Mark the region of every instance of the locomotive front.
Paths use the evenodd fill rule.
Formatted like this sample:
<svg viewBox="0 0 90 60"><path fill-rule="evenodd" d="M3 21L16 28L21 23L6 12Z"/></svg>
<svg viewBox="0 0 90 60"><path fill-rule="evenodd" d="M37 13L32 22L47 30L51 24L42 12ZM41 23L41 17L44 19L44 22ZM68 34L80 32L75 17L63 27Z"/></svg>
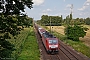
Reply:
<svg viewBox="0 0 90 60"><path fill-rule="evenodd" d="M57 38L49 38L47 39L48 43L47 43L49 48L48 51L48 52L52 53L53 52L58 52L59 47L58 40Z"/></svg>

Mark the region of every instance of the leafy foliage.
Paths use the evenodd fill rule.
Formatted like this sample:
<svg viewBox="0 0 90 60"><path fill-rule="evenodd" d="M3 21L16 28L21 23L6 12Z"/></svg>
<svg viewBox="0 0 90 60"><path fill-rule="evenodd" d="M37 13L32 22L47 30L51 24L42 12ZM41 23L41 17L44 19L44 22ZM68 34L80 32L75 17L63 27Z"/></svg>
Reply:
<svg viewBox="0 0 90 60"><path fill-rule="evenodd" d="M85 21L86 24L89 25L90 25L90 18L86 18Z"/></svg>
<svg viewBox="0 0 90 60"><path fill-rule="evenodd" d="M15 39L16 37L20 32L20 31L23 29L17 26L30 26L31 23L32 25L32 18L30 18L26 16L20 17L22 16L12 16L8 15L6 18L5 15L0 15L1 20L0 21L0 53L1 51L0 56L2 58L8 57L9 59L10 55L14 49L14 45L7 41L7 39L11 39L11 34ZM19 22L23 23L21 24L23 25L19 25L18 21ZM20 22L19 20L20 18ZM7 54L8 52L8 56ZM21 21L21 19L22 19L22 20Z"/></svg>
<svg viewBox="0 0 90 60"><path fill-rule="evenodd" d="M62 14L61 17L58 16L48 16L48 15L42 15L41 20L38 21L39 23L42 23L42 25L46 25L46 26L49 26L50 25L50 22L51 22L51 24L52 26L60 26L62 21ZM51 20L51 21L50 21Z"/></svg>
<svg viewBox="0 0 90 60"><path fill-rule="evenodd" d="M10 58L12 51L14 51L14 45L7 41L3 39L0 39L0 46L1 44L0 49L0 58L6 58L6 57Z"/></svg>
<svg viewBox="0 0 90 60"><path fill-rule="evenodd" d="M32 4L33 4L32 0L0 0L0 9L3 14L8 15L16 14L20 14L20 11L24 12L25 6L26 6L31 9L32 8Z"/></svg>
<svg viewBox="0 0 90 60"><path fill-rule="evenodd" d="M63 24L68 25L74 25L76 24L79 25L87 23L85 21L87 18L86 19L80 18L73 19L72 16L72 14L71 14L67 16L66 17L63 21Z"/></svg>
<svg viewBox="0 0 90 60"><path fill-rule="evenodd" d="M0 58L7 58L8 57L9 58L13 50L13 46L14 48L13 44L12 44L8 41L6 40L11 38L10 35L12 35L15 39L16 37L20 32L21 28L17 28L19 27L17 26L21 24L22 27L23 25L28 24L25 26L30 26L31 21L30 23L31 20L32 19L27 17L26 19L26 15L21 13L22 12L24 12L25 7L27 7L31 9L32 8L32 4L33 4L32 0L0 0ZM23 17L21 17L22 15ZM24 19L22 18L24 17ZM21 23L18 23L19 22Z"/></svg>
<svg viewBox="0 0 90 60"><path fill-rule="evenodd" d="M0 15L1 20L0 21L0 58L10 58L13 50L14 50L14 45L12 44L8 41L7 40L7 39L11 39L11 36L10 35L14 36L15 39L17 34L18 35L20 32L22 28L17 27L20 25L18 25L19 19L16 17L21 17L22 20L22 17L20 16L12 16L8 15L6 18L5 15ZM25 25L26 21L27 23L26 27L27 26L31 26L29 25L32 24L32 18L26 17L27 16L24 17L25 21L21 20L22 24L22 25L20 26Z"/></svg>
<svg viewBox="0 0 90 60"><path fill-rule="evenodd" d="M81 26L75 25L73 26L68 26L65 30L65 35L67 35L67 38L71 39L75 41L78 41L79 39L79 37L84 37L86 34L85 30L88 30L84 28Z"/></svg>
<svg viewBox="0 0 90 60"><path fill-rule="evenodd" d="M73 23L71 21L72 19L72 14L71 14L67 16L66 17L63 21L63 25L64 24L68 25Z"/></svg>
<svg viewBox="0 0 90 60"><path fill-rule="evenodd" d="M20 26L26 26L27 27L32 25L33 20L34 19L29 17L25 15L23 16L16 16L16 17L18 20L17 25Z"/></svg>

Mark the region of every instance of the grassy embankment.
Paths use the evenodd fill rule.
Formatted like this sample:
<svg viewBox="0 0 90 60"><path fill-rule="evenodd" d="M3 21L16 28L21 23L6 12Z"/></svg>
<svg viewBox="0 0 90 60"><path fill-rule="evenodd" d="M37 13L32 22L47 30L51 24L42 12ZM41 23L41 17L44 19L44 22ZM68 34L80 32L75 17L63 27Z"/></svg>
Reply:
<svg viewBox="0 0 90 60"><path fill-rule="evenodd" d="M24 28L24 30L20 31L20 33L18 36L17 35L15 40L13 36L11 36L11 39L7 39L9 42L15 45L15 49L17 50L13 51L11 58L14 60L16 59L19 60L40 60L39 57L40 59L40 54L37 42L36 41L35 33L34 32L32 27L30 28Z"/></svg>
<svg viewBox="0 0 90 60"><path fill-rule="evenodd" d="M14 47L15 49L11 55L11 58L15 60L16 59L17 59L19 54L20 54L22 50L22 46L23 46L26 39L30 31L30 28L24 28L24 30L20 31L20 34L16 36L16 39L13 39L15 38L11 35L10 34L11 38L12 39L7 39L7 41L8 41L16 47Z"/></svg>
<svg viewBox="0 0 90 60"><path fill-rule="evenodd" d="M24 43L24 46L23 46L21 54L20 54L18 59L16 60L40 60L40 54L37 42L35 41L37 40L35 36L35 34L33 30L33 29L32 27L27 38Z"/></svg>
<svg viewBox="0 0 90 60"><path fill-rule="evenodd" d="M80 52L85 55L89 57L90 59L90 47L86 46L83 42L79 41L74 41L67 39L65 35L58 33L60 32L55 32L54 30L53 34L65 43L70 46L74 48L76 51ZM47 29L49 32L49 28L45 27L43 28Z"/></svg>

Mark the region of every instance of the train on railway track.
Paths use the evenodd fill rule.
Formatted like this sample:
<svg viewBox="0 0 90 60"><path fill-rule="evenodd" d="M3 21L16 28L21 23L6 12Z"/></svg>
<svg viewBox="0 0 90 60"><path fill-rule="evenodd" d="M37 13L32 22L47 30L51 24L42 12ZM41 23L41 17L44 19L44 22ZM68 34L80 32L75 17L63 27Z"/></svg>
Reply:
<svg viewBox="0 0 90 60"><path fill-rule="evenodd" d="M58 53L59 47L59 45L58 38L57 38L53 35L44 29L39 26L36 26L37 29L39 34L40 34L40 36L42 40L42 42L48 54L49 53L51 54Z"/></svg>

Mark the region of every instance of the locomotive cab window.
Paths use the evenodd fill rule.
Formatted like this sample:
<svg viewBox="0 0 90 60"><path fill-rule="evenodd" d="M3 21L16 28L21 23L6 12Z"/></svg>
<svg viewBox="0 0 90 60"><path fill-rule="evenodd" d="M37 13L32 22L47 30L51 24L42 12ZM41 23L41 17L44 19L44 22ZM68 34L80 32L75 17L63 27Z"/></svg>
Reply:
<svg viewBox="0 0 90 60"><path fill-rule="evenodd" d="M49 44L57 44L59 42L56 40L49 40Z"/></svg>

